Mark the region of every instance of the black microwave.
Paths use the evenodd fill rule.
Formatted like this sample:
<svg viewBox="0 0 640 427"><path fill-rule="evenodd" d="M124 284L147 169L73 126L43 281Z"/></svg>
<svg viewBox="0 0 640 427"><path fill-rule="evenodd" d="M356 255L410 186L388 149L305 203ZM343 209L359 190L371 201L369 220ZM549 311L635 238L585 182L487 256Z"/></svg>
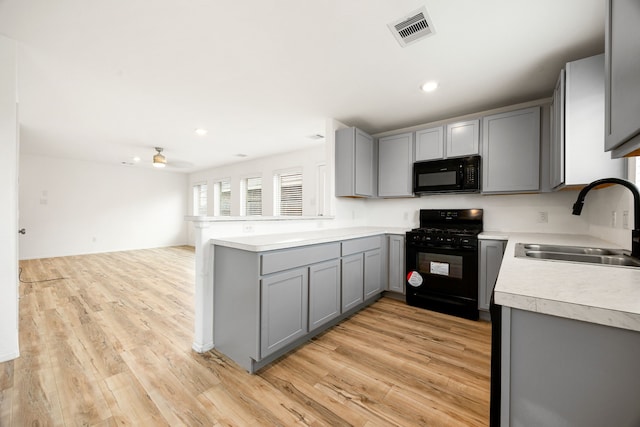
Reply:
<svg viewBox="0 0 640 427"><path fill-rule="evenodd" d="M480 179L481 157L476 155L466 157L414 162L413 185L414 193L419 194L423 193L466 192L480 192Z"/></svg>

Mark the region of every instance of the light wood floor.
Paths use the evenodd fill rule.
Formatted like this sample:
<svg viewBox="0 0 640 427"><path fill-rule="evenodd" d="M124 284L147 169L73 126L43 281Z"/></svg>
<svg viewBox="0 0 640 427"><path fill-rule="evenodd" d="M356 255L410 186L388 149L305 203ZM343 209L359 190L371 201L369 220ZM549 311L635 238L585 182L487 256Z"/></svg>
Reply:
<svg viewBox="0 0 640 427"><path fill-rule="evenodd" d="M194 255L190 247L177 247L25 261L20 263L24 282L60 277L67 279L20 285L20 358L0 364L0 426L287 426L291 425L328 426L488 426L490 359L490 325L413 308L386 297L252 376L216 352L198 354L192 351Z"/></svg>

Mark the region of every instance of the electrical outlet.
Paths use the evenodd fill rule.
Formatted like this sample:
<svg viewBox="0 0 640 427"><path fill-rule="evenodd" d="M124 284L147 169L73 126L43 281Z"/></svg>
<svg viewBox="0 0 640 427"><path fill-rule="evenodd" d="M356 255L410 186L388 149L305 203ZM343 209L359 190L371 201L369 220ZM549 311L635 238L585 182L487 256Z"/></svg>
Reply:
<svg viewBox="0 0 640 427"><path fill-rule="evenodd" d="M409 213L408 212L404 212L403 217L404 220L407 221L409 216Z"/></svg>
<svg viewBox="0 0 640 427"><path fill-rule="evenodd" d="M615 211L611 211L611 227L614 228L617 226L617 212Z"/></svg>
<svg viewBox="0 0 640 427"><path fill-rule="evenodd" d="M243 227L243 232L246 233L253 233L254 231L254 229L253 225L249 224L244 224Z"/></svg>
<svg viewBox="0 0 640 427"><path fill-rule="evenodd" d="M624 210L622 215L623 215L622 223L623 229L629 229L629 212L628 210Z"/></svg>
<svg viewBox="0 0 640 427"><path fill-rule="evenodd" d="M548 212L546 211L539 211L538 213L538 217L537 222L540 223L548 223Z"/></svg>

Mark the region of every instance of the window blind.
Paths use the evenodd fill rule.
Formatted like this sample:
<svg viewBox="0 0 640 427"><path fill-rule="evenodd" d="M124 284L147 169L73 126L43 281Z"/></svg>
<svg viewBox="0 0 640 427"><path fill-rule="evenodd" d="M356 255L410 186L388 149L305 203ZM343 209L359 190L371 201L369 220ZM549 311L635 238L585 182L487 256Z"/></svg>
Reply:
<svg viewBox="0 0 640 427"><path fill-rule="evenodd" d="M219 182L220 189L219 194L219 216L231 216L231 187L230 180L223 180Z"/></svg>
<svg viewBox="0 0 640 427"><path fill-rule="evenodd" d="M277 211L278 215L287 216L302 216L302 173L300 172L293 173L281 174L277 176L276 182L279 189L277 193L280 199L276 201Z"/></svg>
<svg viewBox="0 0 640 427"><path fill-rule="evenodd" d="M247 216L251 216L262 215L262 190L261 177L255 177L251 178L247 178L246 183L246 198L245 213Z"/></svg>

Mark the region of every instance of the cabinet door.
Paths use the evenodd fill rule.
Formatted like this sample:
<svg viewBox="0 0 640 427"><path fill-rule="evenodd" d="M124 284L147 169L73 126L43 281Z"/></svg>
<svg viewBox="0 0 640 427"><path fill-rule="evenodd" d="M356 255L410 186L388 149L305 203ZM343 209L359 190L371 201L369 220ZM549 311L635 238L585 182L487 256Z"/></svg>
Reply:
<svg viewBox="0 0 640 427"><path fill-rule="evenodd" d="M363 253L359 253L342 258L342 265L341 269L342 281L342 311L344 312L357 305L363 302L364 298L364 258Z"/></svg>
<svg viewBox="0 0 640 427"><path fill-rule="evenodd" d="M373 162L374 158L373 151L374 146L372 137L356 128L355 139L355 194L362 196L373 196Z"/></svg>
<svg viewBox="0 0 640 427"><path fill-rule="evenodd" d="M483 117L482 174L483 178L482 185L482 192L517 192L538 191L540 186L539 171L540 145L540 107L534 107Z"/></svg>
<svg viewBox="0 0 640 427"><path fill-rule="evenodd" d="M401 235L390 235L388 238L388 277L388 285L387 290L404 294L405 276L405 236Z"/></svg>
<svg viewBox="0 0 640 427"><path fill-rule="evenodd" d="M340 282L341 278L340 269L340 261L338 259L327 262L314 265L309 268L309 330L311 331L340 315L341 303Z"/></svg>
<svg viewBox="0 0 640 427"><path fill-rule="evenodd" d="M359 129L352 127L337 130L335 134L335 188L336 196L361 197L372 197L374 189L374 147L373 138Z"/></svg>
<svg viewBox="0 0 640 427"><path fill-rule="evenodd" d="M380 250L376 250L372 251L364 252L364 298L366 299L377 295L383 291L382 278L381 271L382 273L382 259Z"/></svg>
<svg viewBox="0 0 640 427"><path fill-rule="evenodd" d="M497 240L480 240L479 281L479 296L478 303L479 309L488 311L492 293L496 283L502 260L506 243L505 241Z"/></svg>
<svg viewBox="0 0 640 427"><path fill-rule="evenodd" d="M415 161L431 160L444 158L444 128L441 126L433 128L416 131Z"/></svg>
<svg viewBox="0 0 640 427"><path fill-rule="evenodd" d="M469 120L471 121L460 122L446 125L447 132L446 139L446 148L445 157L455 157L473 155L479 154L479 120Z"/></svg>
<svg viewBox="0 0 640 427"><path fill-rule="evenodd" d="M565 153L564 148L564 127L565 89L565 70L563 69L560 73L553 95L553 100L551 108L551 137L550 160L550 187L555 188L563 184L565 175L564 167L565 163L564 157Z"/></svg>
<svg viewBox="0 0 640 427"><path fill-rule="evenodd" d="M307 333L308 305L308 278L307 267L263 278L261 282L261 359L301 337Z"/></svg>
<svg viewBox="0 0 640 427"><path fill-rule="evenodd" d="M403 134L385 137L379 139L378 194L379 197L405 197L413 195L412 177L413 171L413 162L414 146L412 133L403 133Z"/></svg>
<svg viewBox="0 0 640 427"><path fill-rule="evenodd" d="M607 13L605 39L605 151L616 149L613 156L618 157L636 149L640 150L640 85L639 81L640 71L640 9L640 3L636 0L608 0ZM635 155L639 155L640 151L636 151Z"/></svg>

